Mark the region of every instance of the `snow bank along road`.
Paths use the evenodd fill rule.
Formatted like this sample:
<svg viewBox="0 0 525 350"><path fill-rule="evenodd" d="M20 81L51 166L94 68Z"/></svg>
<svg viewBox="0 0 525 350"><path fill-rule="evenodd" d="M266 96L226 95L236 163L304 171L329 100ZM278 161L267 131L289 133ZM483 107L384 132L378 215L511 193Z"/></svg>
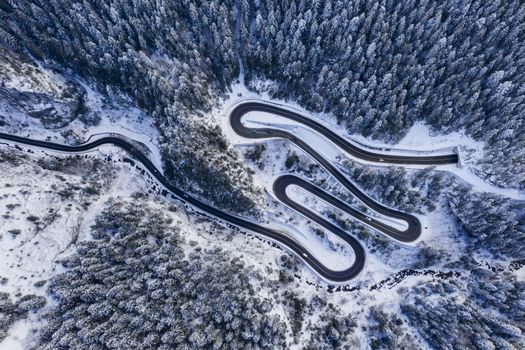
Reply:
<svg viewBox="0 0 525 350"><path fill-rule="evenodd" d="M365 251L358 241L336 226L289 199L286 193L286 187L292 184L299 186L313 193L336 207L347 212L366 224L396 239L407 242L415 239L420 235L421 229L419 221L413 216L387 208L369 198L358 189L328 161L323 158L305 143L286 132L270 129L248 129L241 124L241 117L249 111L267 111L287 117L292 116L310 126L316 123L295 113L270 105L250 102L237 106L230 115L232 126L242 136L253 138L282 137L298 145L311 155L366 205L377 212L407 221L409 228L404 231L399 231L363 214L315 186L295 176L287 175L279 178L274 184L275 193L281 201L310 218L338 236L351 246L355 254L354 264L344 270L330 270L318 260L297 241L283 233L231 214L209 205L197 199L180 189L172 185L168 181L149 159L146 155L131 143L117 136L109 136L84 144L73 146L31 139L0 132L0 140L68 153L76 153L85 152L106 144L114 145L124 150L137 161L141 163L160 184L182 201L228 223L264 236L283 245L296 254L324 279L335 282L344 282L353 278L363 269L365 261ZM324 129L342 144L347 143L350 150L356 150L355 155L362 155L371 161L382 158L387 162L397 163L395 159L363 150L350 144L321 125L317 125L321 133ZM422 157L412 157L400 156L404 161L398 163L433 164L453 163L458 157L448 156Z"/></svg>

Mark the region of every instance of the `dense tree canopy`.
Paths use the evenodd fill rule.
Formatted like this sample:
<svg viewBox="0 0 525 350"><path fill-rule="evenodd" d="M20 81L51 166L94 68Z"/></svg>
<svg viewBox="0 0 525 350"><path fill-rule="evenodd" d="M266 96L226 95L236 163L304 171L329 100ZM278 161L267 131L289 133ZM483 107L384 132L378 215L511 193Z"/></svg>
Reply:
<svg viewBox="0 0 525 350"><path fill-rule="evenodd" d="M256 296L251 274L241 261L220 250L205 250L194 243L187 254L183 251L184 241L179 229L166 217L143 205L125 205L111 202L92 228L95 240L80 243L76 252L63 262L66 271L53 278L47 288L57 302L43 315L47 322L40 331L38 349L166 349L201 348L218 349L281 348L284 343L284 326L279 317L271 314L273 308L270 300L263 300Z"/></svg>

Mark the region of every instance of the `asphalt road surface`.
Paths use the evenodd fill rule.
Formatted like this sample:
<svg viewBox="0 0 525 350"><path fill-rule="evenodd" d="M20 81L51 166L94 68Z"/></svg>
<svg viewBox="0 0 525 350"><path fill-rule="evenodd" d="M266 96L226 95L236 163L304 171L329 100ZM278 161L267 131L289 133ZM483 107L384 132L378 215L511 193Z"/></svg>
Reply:
<svg viewBox="0 0 525 350"><path fill-rule="evenodd" d="M313 213L288 197L286 190L289 186L294 185L299 187L307 191L321 199L325 202L345 212L361 222L387 235L396 240L403 242L411 242L417 239L421 232L419 224L419 220L409 222L407 230L399 230L356 209L313 184L295 175L288 174L278 177L273 184L273 190L277 198L282 202L312 220L325 227L328 225L318 222L325 219L318 219L313 217L318 215Z"/></svg>
<svg viewBox="0 0 525 350"><path fill-rule="evenodd" d="M349 243L355 253L357 265L357 258L364 261L358 265L364 266L365 255L364 250L358 241L353 238L348 240L349 235L338 227L293 200L287 195L286 190L289 186L294 185L300 187L321 199L327 203L347 213L364 224L377 230L396 240L403 242L413 242L421 235L421 222L414 216L382 205L366 195L360 190L328 160L321 155L314 149L315 145L311 145L287 131L265 127L249 128L242 125L242 117L250 112L265 112L280 116L300 123L318 132L343 150L359 159L373 162L391 164L415 164L424 165L453 164L458 162L458 157L456 153L431 156L413 156L377 153L363 149L343 138L326 127L298 113L277 106L259 102L243 102L235 107L230 114L230 123L233 130L242 137L255 139L278 138L289 140L310 155L358 199L364 204L376 212L391 218L399 219L407 223L408 228L404 230L397 229L359 211L320 188L305 180L293 175L284 175L277 178L273 185L273 192L280 201L294 210L332 232Z"/></svg>

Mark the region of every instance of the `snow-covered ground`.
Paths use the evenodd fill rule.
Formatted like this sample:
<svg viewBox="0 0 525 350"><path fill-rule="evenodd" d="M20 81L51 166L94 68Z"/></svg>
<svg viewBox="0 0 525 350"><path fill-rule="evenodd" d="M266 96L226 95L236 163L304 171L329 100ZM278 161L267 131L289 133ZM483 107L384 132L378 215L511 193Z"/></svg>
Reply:
<svg viewBox="0 0 525 350"><path fill-rule="evenodd" d="M279 223L284 218L275 216L274 222L266 226L280 231L292 237L303 245L313 256L330 269L338 271L343 270L351 266L355 259L354 252L340 238L329 232L324 231L324 237L319 237L314 230L315 228L320 229L315 223L304 221L300 215L294 215L294 213L287 212L289 218L285 219L287 223Z"/></svg>
<svg viewBox="0 0 525 350"><path fill-rule="evenodd" d="M84 168L91 160L104 155L101 151L94 151L86 155L78 169L67 172L51 170L40 167L37 162L50 158L43 151L30 154L2 145L0 151L15 152L16 157L27 157L16 166L8 162L0 163L0 171L3 175L0 179L0 206L5 214L0 217L1 254L0 276L8 278L7 284L0 285L0 291L12 294L43 294L44 289L34 286L36 282L46 280L62 270L55 262L71 252L76 243L89 238L89 228L94 222L94 217L99 214L105 203L110 197L128 196L135 191L147 191L146 185L137 172L130 172L127 165L114 165L110 168L94 169ZM0 349L23 349L22 341L35 319L17 321L8 337L0 345ZM90 186L104 183L100 195L88 195ZM82 172L86 170L92 172L88 177Z"/></svg>
<svg viewBox="0 0 525 350"><path fill-rule="evenodd" d="M291 199L300 204L318 213L322 213L323 211L330 212L335 210L339 211L337 208L328 203L323 200L318 198L312 194L297 186L293 185L286 189L287 194ZM382 222L390 226L399 230L404 230L408 228L408 223L402 220L384 216L379 214L375 212L369 212L368 214L373 217L377 220ZM352 217L347 214L342 212L345 216L349 216L352 220ZM354 209L359 210L358 208L354 207ZM362 223L365 225L367 223Z"/></svg>
<svg viewBox="0 0 525 350"><path fill-rule="evenodd" d="M0 276L8 278L8 282L0 287L1 292L28 294L45 294L45 288L35 286L36 282L47 280L63 269L56 262L74 251L76 242L90 239L90 227L110 198L116 198L123 202L134 200L129 198L134 192L149 193L153 183L138 169L120 161L125 153L110 145L84 154L80 166L65 171L50 170L40 167L41 162L54 157L68 157L58 152L34 150L24 146L22 152L8 145L0 145L0 151L12 152L20 162L16 165L8 162L0 162L0 172L5 175L0 179L0 208L8 208L0 219L0 254L4 257L0 269ZM196 241L207 247L217 246L230 251L248 264L258 268L267 267L266 273L276 279L279 268L277 261L284 252L267 241L258 239L252 234L240 235L211 220L205 219L179 202L152 194L147 203L170 216L188 241ZM17 321L9 331L9 336L0 343L0 349L13 350L24 349L26 338L32 335L31 331L40 321L33 316L28 319ZM91 169L85 165L95 159L105 159L108 155L114 160L104 168ZM90 197L86 195L87 187L92 184L106 184L101 193ZM35 226L38 221L47 222L39 228ZM72 188L77 190L72 195L65 192ZM27 219L32 215L40 219L36 221ZM13 229L20 229L18 234L9 233ZM49 212L53 220L44 220ZM86 171L94 177L85 176Z"/></svg>
<svg viewBox="0 0 525 350"><path fill-rule="evenodd" d="M417 123L411 127L405 137L395 146L371 140L360 135L348 134L336 122L332 115L324 113L314 113L306 111L295 103L271 100L265 93L258 94L248 90L245 86L238 84L233 86L232 92L222 105L213 111L214 116L233 145L253 144L255 142L264 142L264 140L255 140L243 138L235 133L230 126L228 117L230 112L237 104L248 101L259 101L272 104L297 112L322 124L354 144L381 153L414 155L445 154L458 150L460 157L460 166L453 164L436 166L436 169L450 172L461 178L473 186L476 191L495 193L513 199L525 199L525 192L517 190L501 188L487 182L477 176L473 171L477 169L477 161L483 157L483 143L474 140L462 132L455 132L444 135L438 134L433 134L428 126L422 123ZM364 161L348 154L320 134L302 124L274 114L265 112L249 112L243 118L243 124L249 127L270 127L291 132L314 146L318 152L335 163L339 157L346 157L364 164L369 164L377 166L390 166L386 164ZM426 167L422 165L401 165L408 168L418 169Z"/></svg>
<svg viewBox="0 0 525 350"><path fill-rule="evenodd" d="M82 86L86 93L84 104L89 109L90 113L97 116L98 120L97 125L88 125L77 119L72 120L67 126L59 129L45 129L39 120L11 108L4 101L0 100L0 112L6 119L6 125L2 127L2 131L27 137L61 143L67 142L66 135L74 135L80 141L94 140L110 133L119 134L144 144L151 151L150 158L158 168L162 170L162 164L159 143L159 133L149 117L141 110L132 104L130 99L123 95L114 95L110 102L97 91L83 81L74 77L66 77L42 66L40 66L38 71L33 71L33 76L21 78L15 74L8 76L12 79L3 82L6 87L14 88L19 91L57 94L68 79Z"/></svg>
<svg viewBox="0 0 525 350"><path fill-rule="evenodd" d="M130 171L130 166L118 160L126 154L108 146L87 153L81 158L78 168L62 171L43 168L37 164L48 156L65 158L57 152L35 152L27 157L20 165L14 166L7 162L0 163L0 168L3 175L0 181L0 206L4 207L5 214L0 219L0 233L4 239L0 248L5 264L1 264L0 275L8 277L10 282L5 286L0 286L0 290L7 288L13 291L27 293L35 291L33 284L38 281L49 277L50 269L59 256L69 250L69 245L88 238L89 228L100 211L109 198L126 197L135 192L148 192L149 185L138 171ZM108 156L116 157L112 162L101 168L98 162L92 169L89 161L103 159ZM0 150L14 151L9 146L1 145ZM26 152L14 150L15 154L28 156ZM96 192L91 192L94 185L101 185ZM13 229L19 229L19 233L9 233ZM22 258L30 254L30 259Z"/></svg>

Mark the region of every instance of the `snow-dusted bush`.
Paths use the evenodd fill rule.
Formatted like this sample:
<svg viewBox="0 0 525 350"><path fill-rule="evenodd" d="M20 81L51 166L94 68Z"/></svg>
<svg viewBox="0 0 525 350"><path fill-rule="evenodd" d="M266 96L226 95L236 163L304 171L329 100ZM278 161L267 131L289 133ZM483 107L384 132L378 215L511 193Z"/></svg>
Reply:
<svg viewBox="0 0 525 350"><path fill-rule="evenodd" d="M407 212L421 212L424 206L429 210L435 210L435 203L438 198L440 189L443 182L441 178L441 174L437 172L432 172L431 168L418 171L411 175L402 167L395 167L381 168L362 165L350 160L343 162L344 169L350 179L374 198L385 204Z"/></svg>
<svg viewBox="0 0 525 350"><path fill-rule="evenodd" d="M408 327L406 326L401 318L394 314L385 312L379 307L375 306L370 309L368 319L367 332L370 348L376 350L403 349L417 349L418 347L413 335L408 332Z"/></svg>
<svg viewBox="0 0 525 350"><path fill-rule="evenodd" d="M8 331L15 321L26 318L28 314L36 311L42 308L46 303L46 298L32 294L19 297L14 303L10 294L5 292L0 292L0 342L8 335Z"/></svg>

